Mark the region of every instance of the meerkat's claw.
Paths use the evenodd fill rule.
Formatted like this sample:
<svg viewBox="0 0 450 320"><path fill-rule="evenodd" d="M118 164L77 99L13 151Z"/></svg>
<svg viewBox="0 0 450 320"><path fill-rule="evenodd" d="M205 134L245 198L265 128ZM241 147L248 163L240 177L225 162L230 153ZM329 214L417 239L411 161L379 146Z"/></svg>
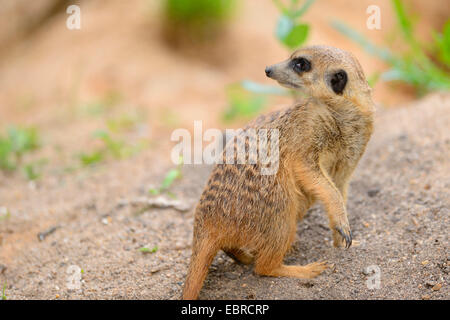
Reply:
<svg viewBox="0 0 450 320"><path fill-rule="evenodd" d="M352 244L352 233L350 229L347 234L341 228L336 227L335 229L336 229L345 241L345 248L348 249Z"/></svg>

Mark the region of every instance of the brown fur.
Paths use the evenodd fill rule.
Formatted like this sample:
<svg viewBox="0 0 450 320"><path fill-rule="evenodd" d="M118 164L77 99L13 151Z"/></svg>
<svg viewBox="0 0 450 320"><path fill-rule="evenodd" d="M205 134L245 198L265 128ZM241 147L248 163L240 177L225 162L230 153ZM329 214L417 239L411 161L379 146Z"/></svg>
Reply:
<svg viewBox="0 0 450 320"><path fill-rule="evenodd" d="M345 205L349 179L363 153L372 132L373 103L371 99L371 92L358 61L350 54L337 48L323 46L314 46L297 51L287 60L271 67L273 72L271 77L287 87L298 89L308 96L306 103L299 103L288 109L259 117L248 128L273 128L279 130L279 169L275 175L260 175L260 164L217 164L211 174L195 212L193 247L191 261L183 293L183 299L196 299L211 263L218 250L222 249L235 259L247 264L254 261L256 274L268 276L284 276L302 278L312 278L321 273L327 266L323 262L300 266L283 266L283 259L295 238L297 221L303 217L310 206L317 200L322 202L327 212L335 246L351 245L351 234ZM330 73L340 69L345 70L348 76L348 81L342 94L334 93L327 81ZM308 58L312 65L311 71L299 74L293 71L290 61L299 56ZM234 142L229 142L225 148L235 148Z"/></svg>

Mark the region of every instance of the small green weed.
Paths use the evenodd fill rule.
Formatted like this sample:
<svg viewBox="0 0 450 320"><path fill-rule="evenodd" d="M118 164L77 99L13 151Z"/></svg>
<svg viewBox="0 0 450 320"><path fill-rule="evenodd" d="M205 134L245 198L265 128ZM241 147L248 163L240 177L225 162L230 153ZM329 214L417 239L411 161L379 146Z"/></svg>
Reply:
<svg viewBox="0 0 450 320"><path fill-rule="evenodd" d="M143 139L139 141L135 144L129 144L117 137L113 136L110 132L103 130L99 130L93 133L93 137L102 141L103 145L95 150L90 152L83 152L78 155L78 157L83 167L84 166L88 166L96 164L102 162L108 158L121 159L129 157L139 152L143 149L148 145L147 141Z"/></svg>
<svg viewBox="0 0 450 320"><path fill-rule="evenodd" d="M178 164L177 167L172 169L167 172L159 188L153 188L149 190L149 193L153 195L158 195L162 193L163 192L167 192L167 193L170 197L175 198L176 196L172 193L169 190L172 185L176 180L181 179L182 175L181 168L182 170L183 162L183 158L182 160L181 156Z"/></svg>
<svg viewBox="0 0 450 320"><path fill-rule="evenodd" d="M37 178L36 170L33 170L34 163L23 165L23 157L27 154L32 152L40 147L39 140L39 136L36 128L30 127L29 128L14 126L8 128L5 136L0 136L0 170L12 172L21 167L22 165L26 176L34 179Z"/></svg>
<svg viewBox="0 0 450 320"><path fill-rule="evenodd" d="M5 282L2 289L2 300L7 300L6 291L6 286L7 286L6 282Z"/></svg>
<svg viewBox="0 0 450 320"><path fill-rule="evenodd" d="M143 247L139 248L139 251L143 253L156 253L158 250L158 246L153 247L152 249L145 247Z"/></svg>
<svg viewBox="0 0 450 320"><path fill-rule="evenodd" d="M23 166L23 171L24 173L26 178L31 181L39 179L42 175L42 171L43 167L48 163L47 159L40 159L40 160L32 162L29 163Z"/></svg>

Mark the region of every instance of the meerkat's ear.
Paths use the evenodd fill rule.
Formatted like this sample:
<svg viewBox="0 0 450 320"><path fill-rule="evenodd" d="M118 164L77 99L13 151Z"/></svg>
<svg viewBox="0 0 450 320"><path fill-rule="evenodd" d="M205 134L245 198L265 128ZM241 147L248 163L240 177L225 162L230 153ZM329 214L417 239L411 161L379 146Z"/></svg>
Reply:
<svg viewBox="0 0 450 320"><path fill-rule="evenodd" d="M331 87L333 91L337 94L342 94L343 91L347 83L348 78L347 74L344 70L340 70L335 72L330 76L329 81Z"/></svg>

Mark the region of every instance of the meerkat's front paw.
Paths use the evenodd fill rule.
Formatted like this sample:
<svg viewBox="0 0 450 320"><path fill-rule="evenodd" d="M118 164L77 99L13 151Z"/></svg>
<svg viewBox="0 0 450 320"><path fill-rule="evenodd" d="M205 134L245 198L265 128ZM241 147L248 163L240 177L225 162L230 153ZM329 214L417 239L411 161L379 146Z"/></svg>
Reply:
<svg viewBox="0 0 450 320"><path fill-rule="evenodd" d="M352 233L349 226L348 222L340 224L339 224L334 227L333 232L333 243L335 247L340 247L344 246L344 241L345 243L345 248L348 249L352 244Z"/></svg>

